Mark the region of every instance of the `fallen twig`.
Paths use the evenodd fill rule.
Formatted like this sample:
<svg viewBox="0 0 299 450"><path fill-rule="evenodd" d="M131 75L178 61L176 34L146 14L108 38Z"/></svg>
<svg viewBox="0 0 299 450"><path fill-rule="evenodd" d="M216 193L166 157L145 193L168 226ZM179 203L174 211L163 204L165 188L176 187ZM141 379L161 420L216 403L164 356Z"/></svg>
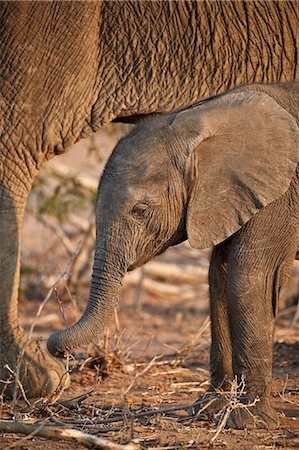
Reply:
<svg viewBox="0 0 299 450"><path fill-rule="evenodd" d="M228 403L222 409L218 414L219 420L215 435L210 439L210 444L213 444L217 439L222 430L224 429L233 410L240 409L245 409L251 417L255 420L255 416L251 412L249 408L255 406L257 402L260 402L259 398L255 398L251 403L245 404L241 403L240 400L245 391L245 382L242 376L242 380L238 383L237 379L233 380L230 391L225 393L224 394L226 399Z"/></svg>
<svg viewBox="0 0 299 450"><path fill-rule="evenodd" d="M129 392L135 383L137 379L138 378L148 372L155 364L158 357L154 357L144 369L140 372L136 374L134 378L130 384L126 389L123 394L123 398Z"/></svg>
<svg viewBox="0 0 299 450"><path fill-rule="evenodd" d="M167 408L157 409L146 411L141 412L139 413L123 412L121 413L123 414L118 417L112 417L105 419L95 420L94 423L99 424L104 424L120 422L124 421L126 419L133 419L144 418L149 417L155 415L162 415L171 412L173 412L181 410L187 410L193 405L189 404L184 404L186 405L181 405L173 407Z"/></svg>
<svg viewBox="0 0 299 450"><path fill-rule="evenodd" d="M26 424L15 422L0 422L0 432L5 433L10 433L23 434L33 436L38 436L50 439L60 439L68 441L75 441L83 445L88 448L102 449L105 450L135 450L140 449L140 445L136 442L132 442L126 445L120 445L98 437L82 432L78 430L46 425L40 425Z"/></svg>
<svg viewBox="0 0 299 450"><path fill-rule="evenodd" d="M80 405L82 401L86 399L95 393L94 389L89 391L79 396L77 396L67 400L61 400L54 403L65 407L69 409L75 409ZM50 406L54 406L53 402Z"/></svg>
<svg viewBox="0 0 299 450"><path fill-rule="evenodd" d="M287 389L287 385L289 381L288 375L287 375L285 383L283 389L281 393L278 393L279 397L286 403L287 403L297 406L295 407L299 407L299 405L298 403L293 401L294 400L290 400L285 397L285 393L290 391ZM298 392L298 390L296 391L295 389L295 392Z"/></svg>

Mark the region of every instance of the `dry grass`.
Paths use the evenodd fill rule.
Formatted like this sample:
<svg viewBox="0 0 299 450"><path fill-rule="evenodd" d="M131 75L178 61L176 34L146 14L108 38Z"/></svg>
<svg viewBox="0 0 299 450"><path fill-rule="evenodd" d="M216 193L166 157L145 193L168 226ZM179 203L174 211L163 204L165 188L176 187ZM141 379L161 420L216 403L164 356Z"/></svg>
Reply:
<svg viewBox="0 0 299 450"><path fill-rule="evenodd" d="M146 308L158 301L142 292L142 282L129 287L126 295L131 295L133 311L142 310L139 314L140 320L133 333L123 329L122 319L115 313L113 324L106 332L102 341L91 344L86 352L68 360L66 370L71 372L72 382L70 390L65 391L63 386L49 397L32 401L27 399L20 380L19 371L24 352L21 353L15 370L10 369L11 374L10 383L14 383L15 389L12 401L5 401L3 394L0 398L0 418L5 425L11 424L11 431L20 432L29 424L29 435L22 439L16 438L3 447L0 441L0 448L15 448L23 445L34 449L44 447L56 450L57 439L64 439L66 435L60 432L67 430L68 437L72 435L81 446L96 445L96 438L105 439L122 447L133 442L133 449L138 438L141 448L162 449L223 447L230 448L252 448L262 442L269 447L289 441L296 444L299 434L295 429L290 432L287 424L278 434L267 431L235 431L226 429L227 419L236 408L247 408L254 405L243 405L239 400L245 388L245 384L233 383L230 393L225 391L226 405L219 413L216 424L190 419L188 411L193 406L194 397L203 396L209 385L209 375L206 364L197 365L208 352L209 342L209 319L201 317L200 326L185 341L181 339L179 344L168 340L158 346L166 350L149 357L151 347L158 339L153 331L145 343L140 334L148 319ZM29 330L29 337L33 336L35 328L44 310L48 308L50 298L57 300L63 324L68 322L64 301L61 297L61 285L76 318L81 314L67 281L75 257L71 256L65 269L51 286L38 308ZM293 399L285 384L277 397L287 405L298 409L298 391ZM178 312L174 317L180 321L182 305L177 301ZM47 440L37 441L37 437L43 429ZM165 316L158 323L162 323L158 336L163 334ZM147 276L143 272L142 281ZM136 348L141 349L136 356ZM294 380L290 379L291 387ZM188 319L193 315L188 313Z"/></svg>

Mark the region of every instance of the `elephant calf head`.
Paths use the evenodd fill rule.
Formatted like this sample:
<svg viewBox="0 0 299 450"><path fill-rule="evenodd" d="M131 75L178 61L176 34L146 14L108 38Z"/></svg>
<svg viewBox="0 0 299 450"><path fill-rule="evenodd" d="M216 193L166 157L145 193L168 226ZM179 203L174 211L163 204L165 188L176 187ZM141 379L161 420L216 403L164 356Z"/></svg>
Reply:
<svg viewBox="0 0 299 450"><path fill-rule="evenodd" d="M101 242L102 229L110 229L109 239L114 238L114 251L125 255L126 267L135 268L172 245L188 238L193 247L206 248L223 242L245 224L258 210L279 197L288 189L298 162L296 142L298 143L298 127L294 118L267 94L259 92L237 91L201 103L188 109L167 115L162 115L146 120L119 142L107 164L100 186L97 208L98 238ZM112 238L113 229L117 231Z"/></svg>
<svg viewBox="0 0 299 450"><path fill-rule="evenodd" d="M144 121L127 136L118 143L105 168L100 185L96 210L97 216L97 229L99 241L107 239L107 232L114 243L113 252L121 253L125 263L125 268L130 270L145 263L154 256L164 251L169 245L173 245L185 239L185 209L187 193L184 182L183 166L180 160L175 160L178 147L183 151L182 144L175 139L172 132L167 123L167 116L158 116L148 121Z"/></svg>

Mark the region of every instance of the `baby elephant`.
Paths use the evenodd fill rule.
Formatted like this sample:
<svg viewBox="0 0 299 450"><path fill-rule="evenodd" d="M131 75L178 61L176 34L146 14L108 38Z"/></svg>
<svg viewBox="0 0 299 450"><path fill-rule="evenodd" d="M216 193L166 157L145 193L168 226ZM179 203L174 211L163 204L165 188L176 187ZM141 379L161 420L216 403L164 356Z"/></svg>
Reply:
<svg viewBox="0 0 299 450"><path fill-rule="evenodd" d="M89 301L85 312L77 324L50 337L48 347L51 353L60 356L102 333L116 306L125 272L140 266L170 246L188 239L192 247L200 249L213 246L209 275L212 341L211 350L211 393L194 406L195 413L214 396L215 400L204 412L213 417L223 406L222 390L230 390L233 379L246 383L239 400L249 407L233 410L227 425L238 428L261 427L276 428L278 424L277 414L270 404L272 372L272 352L274 321L277 311L279 293L297 252L299 224L299 178L297 169L299 141L298 114L299 93L298 84L252 85L200 102L180 111L146 119L118 143L107 164L100 184L96 210L97 228L96 253Z"/></svg>

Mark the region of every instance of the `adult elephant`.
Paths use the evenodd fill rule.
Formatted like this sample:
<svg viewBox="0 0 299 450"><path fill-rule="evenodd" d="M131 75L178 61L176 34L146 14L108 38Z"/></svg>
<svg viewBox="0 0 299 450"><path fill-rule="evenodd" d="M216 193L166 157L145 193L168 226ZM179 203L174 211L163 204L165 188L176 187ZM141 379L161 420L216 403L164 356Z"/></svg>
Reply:
<svg viewBox="0 0 299 450"><path fill-rule="evenodd" d="M23 218L26 200L34 178L40 167L50 158L65 151L73 144L115 118L135 116L177 109L204 97L213 95L243 83L284 81L298 78L298 53L296 38L298 34L298 11L296 2L195 2L149 1L49 2L9 2L0 3L1 52L0 56L1 114L0 147L0 334L0 380L7 380L16 366L22 377L22 382L28 396L39 396L56 388L64 371L63 365L27 342L18 320L17 305L20 265L20 252ZM14 383L5 383L6 392L14 389Z"/></svg>

